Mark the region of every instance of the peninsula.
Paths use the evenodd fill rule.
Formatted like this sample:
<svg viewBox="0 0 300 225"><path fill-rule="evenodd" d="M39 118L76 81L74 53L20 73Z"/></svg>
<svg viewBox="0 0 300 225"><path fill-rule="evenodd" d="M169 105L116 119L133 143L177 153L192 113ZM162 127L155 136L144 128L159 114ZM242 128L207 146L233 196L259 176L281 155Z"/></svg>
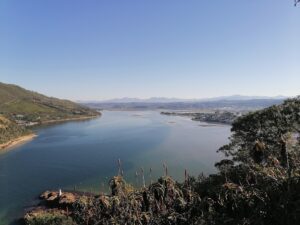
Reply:
<svg viewBox="0 0 300 225"><path fill-rule="evenodd" d="M216 111L202 112L187 112L175 111L165 112L161 112L162 115L175 116L185 116L190 118L195 121L198 121L212 123L231 124L233 123L235 119L236 119L242 115L242 112L234 112L228 111L214 110Z"/></svg>

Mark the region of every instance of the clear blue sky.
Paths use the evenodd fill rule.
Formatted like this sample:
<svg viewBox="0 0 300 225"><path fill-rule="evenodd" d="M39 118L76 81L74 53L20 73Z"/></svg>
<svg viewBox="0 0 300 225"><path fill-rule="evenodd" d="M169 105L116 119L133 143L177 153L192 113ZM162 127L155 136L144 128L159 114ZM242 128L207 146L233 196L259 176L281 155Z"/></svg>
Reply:
<svg viewBox="0 0 300 225"><path fill-rule="evenodd" d="M300 94L300 7L293 7L293 0L115 0L0 0L0 82L13 83L52 96L77 100L86 100L107 99L119 97L136 97L145 98L153 96L188 98L200 98L234 94L253 95L285 95L292 96Z"/></svg>

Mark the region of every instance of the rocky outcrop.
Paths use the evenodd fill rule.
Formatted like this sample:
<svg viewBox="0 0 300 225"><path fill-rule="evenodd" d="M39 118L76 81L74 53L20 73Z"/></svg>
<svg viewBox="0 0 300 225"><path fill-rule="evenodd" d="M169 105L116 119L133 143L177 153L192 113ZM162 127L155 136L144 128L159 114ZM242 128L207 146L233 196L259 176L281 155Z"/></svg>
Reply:
<svg viewBox="0 0 300 225"><path fill-rule="evenodd" d="M57 191L46 191L40 195L40 199L43 200L46 205L54 207L62 208L71 207L75 201L79 198L79 195L75 193L67 192L62 192L61 194Z"/></svg>

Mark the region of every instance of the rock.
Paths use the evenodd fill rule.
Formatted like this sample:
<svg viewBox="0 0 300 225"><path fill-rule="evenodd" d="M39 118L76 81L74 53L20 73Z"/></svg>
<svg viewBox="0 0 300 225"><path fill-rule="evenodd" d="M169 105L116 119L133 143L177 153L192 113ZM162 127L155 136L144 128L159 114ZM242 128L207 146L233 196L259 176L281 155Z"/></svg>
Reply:
<svg viewBox="0 0 300 225"><path fill-rule="evenodd" d="M78 198L78 197L76 194L68 192L62 192L61 196L59 196L59 192L55 191L46 191L40 195L40 199L44 200L47 206L62 208L71 207L73 204Z"/></svg>
<svg viewBox="0 0 300 225"><path fill-rule="evenodd" d="M40 198L48 202L51 202L58 199L58 192L52 191L46 191L40 195Z"/></svg>
<svg viewBox="0 0 300 225"><path fill-rule="evenodd" d="M75 195L71 193L63 193L59 198L59 205L62 206L71 206L77 199Z"/></svg>
<svg viewBox="0 0 300 225"><path fill-rule="evenodd" d="M40 199L44 199L48 198L48 196L50 192L48 191L46 191L42 193L39 197Z"/></svg>

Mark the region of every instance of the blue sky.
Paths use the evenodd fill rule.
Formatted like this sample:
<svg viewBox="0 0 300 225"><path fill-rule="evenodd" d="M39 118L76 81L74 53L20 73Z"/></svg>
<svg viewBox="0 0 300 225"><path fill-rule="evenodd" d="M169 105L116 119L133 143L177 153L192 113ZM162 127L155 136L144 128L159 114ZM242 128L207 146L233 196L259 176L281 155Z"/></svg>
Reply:
<svg viewBox="0 0 300 225"><path fill-rule="evenodd" d="M145 98L156 96L186 98L200 98L234 94L275 96L280 95L294 96L300 94L300 7L293 7L293 0L115 0L0 0L0 82L13 83L52 96L77 100L92 100L122 97L136 97Z"/></svg>

